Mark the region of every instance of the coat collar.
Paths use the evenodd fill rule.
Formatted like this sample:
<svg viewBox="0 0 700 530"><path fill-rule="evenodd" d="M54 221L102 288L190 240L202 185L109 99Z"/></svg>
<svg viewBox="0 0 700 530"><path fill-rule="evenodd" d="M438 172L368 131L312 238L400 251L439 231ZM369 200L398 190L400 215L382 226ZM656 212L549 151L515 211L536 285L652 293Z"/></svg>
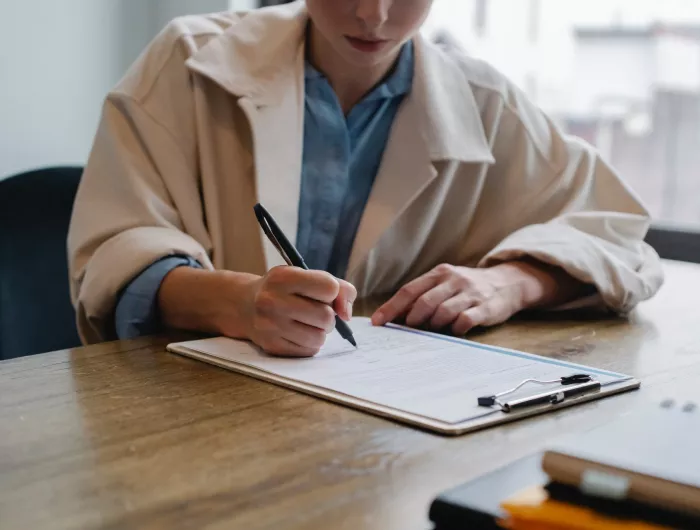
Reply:
<svg viewBox="0 0 700 530"><path fill-rule="evenodd" d="M192 56L186 63L191 70L207 77L235 96L250 98L257 107L278 105L290 86L297 85L304 72L299 70L297 58L304 46L308 15L304 2L298 1L283 6L254 10L248 13ZM463 67L452 57L420 35L414 39L415 69L413 89L405 104L415 106L415 116L432 161L450 160L489 163L494 161L483 127L481 115Z"/></svg>
<svg viewBox="0 0 700 530"><path fill-rule="evenodd" d="M304 45L308 16L304 2L295 2L276 7L256 9L244 14L221 34L213 38L187 61L188 68L209 78L234 95L252 99L256 105L275 105L280 102L288 85L295 82L297 57Z"/></svg>
<svg viewBox="0 0 700 530"><path fill-rule="evenodd" d="M247 116L253 133L257 199L272 212L281 228L291 241L296 240L302 166L304 107L304 47L308 16L303 1L283 6L253 11L245 15L233 26L214 38L188 60L188 68L207 77L238 98L238 104ZM481 115L463 66L436 46L420 36L414 39L415 69L411 91L404 100L394 122L380 168L358 229L348 267L348 280L359 281L363 264L372 260L372 251L402 213L439 175L434 162L455 161L469 163L492 163L493 159L483 127ZM267 268L283 264L279 255L260 230Z"/></svg>

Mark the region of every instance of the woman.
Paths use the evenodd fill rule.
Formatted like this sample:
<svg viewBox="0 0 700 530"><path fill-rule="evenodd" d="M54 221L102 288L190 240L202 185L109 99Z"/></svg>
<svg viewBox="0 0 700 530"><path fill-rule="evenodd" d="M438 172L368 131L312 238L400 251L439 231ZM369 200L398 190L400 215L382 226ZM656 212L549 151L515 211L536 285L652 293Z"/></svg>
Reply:
<svg viewBox="0 0 700 530"><path fill-rule="evenodd" d="M642 205L594 150L576 139L565 137L520 91L487 65L428 43L418 32L431 7L432 0L309 0L271 9L179 19L167 27L109 96L77 199L69 240L73 294L84 342L152 333L166 327L203 331L251 340L273 354L296 356L315 355L333 327L335 313L349 320L356 296L396 293L372 318L377 326L400 317L409 325L451 330L460 336L476 326L493 326L524 310L595 306L623 314L654 294L662 283L658 257L643 242L650 218ZM314 271L283 267L279 254L265 239L252 211L259 200L273 215Z"/></svg>

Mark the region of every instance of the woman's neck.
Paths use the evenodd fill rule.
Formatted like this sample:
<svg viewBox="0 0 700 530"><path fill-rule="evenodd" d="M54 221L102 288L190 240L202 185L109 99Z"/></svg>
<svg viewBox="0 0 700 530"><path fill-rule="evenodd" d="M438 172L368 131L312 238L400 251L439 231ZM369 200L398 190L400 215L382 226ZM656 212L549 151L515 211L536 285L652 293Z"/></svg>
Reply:
<svg viewBox="0 0 700 530"><path fill-rule="evenodd" d="M391 69L397 57L398 53L379 64L368 67L359 67L344 61L334 50L312 23L310 25L307 36L308 57L313 65L326 76L339 101L344 113L347 114L363 97L382 81Z"/></svg>

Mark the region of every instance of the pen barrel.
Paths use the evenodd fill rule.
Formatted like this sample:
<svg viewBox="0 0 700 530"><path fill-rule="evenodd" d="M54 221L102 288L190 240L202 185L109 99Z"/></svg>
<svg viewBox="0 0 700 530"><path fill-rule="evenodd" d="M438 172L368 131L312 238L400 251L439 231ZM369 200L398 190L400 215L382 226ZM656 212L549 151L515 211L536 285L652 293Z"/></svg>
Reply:
<svg viewBox="0 0 700 530"><path fill-rule="evenodd" d="M347 323L341 319L337 314L335 317L336 329L343 338L347 340L353 335Z"/></svg>
<svg viewBox="0 0 700 530"><path fill-rule="evenodd" d="M591 381L582 384L563 387L557 390L551 390L537 394L517 399L509 400L501 405L503 412L508 413L517 410L547 403L556 404L563 402L568 398L599 390L601 387L601 383L597 381Z"/></svg>

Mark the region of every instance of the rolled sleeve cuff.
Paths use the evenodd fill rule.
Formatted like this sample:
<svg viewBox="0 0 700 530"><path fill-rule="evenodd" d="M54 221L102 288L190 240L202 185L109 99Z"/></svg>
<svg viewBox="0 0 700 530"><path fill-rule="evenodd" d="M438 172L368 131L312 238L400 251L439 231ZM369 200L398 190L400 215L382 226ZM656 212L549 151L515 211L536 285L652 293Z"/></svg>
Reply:
<svg viewBox="0 0 700 530"><path fill-rule="evenodd" d="M157 297L160 286L165 277L173 270L182 266L197 268L203 268L195 259L187 256L168 256L154 263L137 276L125 289L119 299L115 314L115 325L118 338L122 340L131 339L156 334L162 331L162 323L160 317Z"/></svg>

